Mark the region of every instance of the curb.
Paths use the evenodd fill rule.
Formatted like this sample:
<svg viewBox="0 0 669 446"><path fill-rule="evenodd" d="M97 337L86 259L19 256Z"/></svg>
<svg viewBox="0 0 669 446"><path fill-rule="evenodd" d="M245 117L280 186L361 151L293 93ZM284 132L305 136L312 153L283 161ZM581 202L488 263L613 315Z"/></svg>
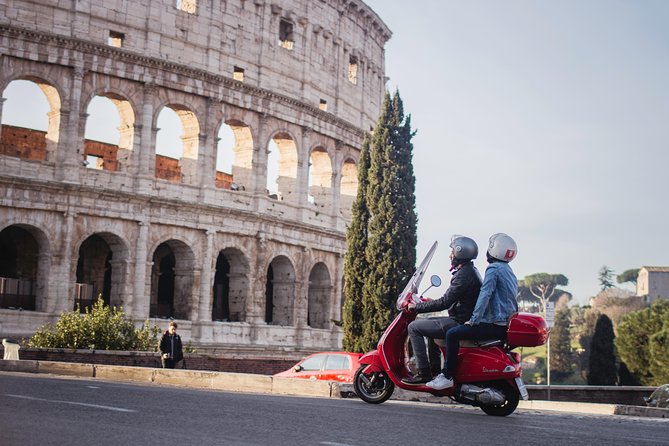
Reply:
<svg viewBox="0 0 669 446"><path fill-rule="evenodd" d="M13 372L96 378L114 381L125 381L179 386L192 388L268 394L338 398L354 395L353 384L323 381L317 381L249 374L192 370L147 368L143 367L102 365L30 360L0 360L0 372ZM519 402L519 409L603 415L616 415L659 418L669 418L669 409L650 407L591 403L531 400ZM391 399L401 401L413 401L449 405L460 405L445 397L438 397L422 392L414 392L397 388Z"/></svg>

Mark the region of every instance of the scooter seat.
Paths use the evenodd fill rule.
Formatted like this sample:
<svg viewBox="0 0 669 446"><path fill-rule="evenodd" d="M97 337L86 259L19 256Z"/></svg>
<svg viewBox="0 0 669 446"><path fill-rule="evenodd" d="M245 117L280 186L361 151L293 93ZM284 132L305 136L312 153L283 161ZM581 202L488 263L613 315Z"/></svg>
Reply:
<svg viewBox="0 0 669 446"><path fill-rule="evenodd" d="M504 344L503 340L499 339L488 339L486 340L462 340L460 343L460 347L470 347L468 348L486 347L499 346Z"/></svg>
<svg viewBox="0 0 669 446"><path fill-rule="evenodd" d="M488 339L486 340L464 340L460 341L460 347L476 348L479 347L488 347L502 345L505 343L499 339ZM439 346L446 348L446 339L433 339L434 343Z"/></svg>

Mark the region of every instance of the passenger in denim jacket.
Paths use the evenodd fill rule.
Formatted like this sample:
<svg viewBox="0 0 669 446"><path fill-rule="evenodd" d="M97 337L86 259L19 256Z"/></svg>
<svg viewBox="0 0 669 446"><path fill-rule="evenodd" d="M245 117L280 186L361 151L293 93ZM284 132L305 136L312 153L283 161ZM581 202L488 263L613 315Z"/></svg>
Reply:
<svg viewBox="0 0 669 446"><path fill-rule="evenodd" d="M508 320L518 310L517 301L517 280L509 264L515 257L517 253L517 246L514 240L506 234L498 233L490 237L487 258L489 263L474 310L470 319L463 325L449 329L446 335L447 356L444 368L440 374L426 385L437 390L447 389L453 386L453 377L456 371L460 340L467 339L475 340L492 339L505 339Z"/></svg>

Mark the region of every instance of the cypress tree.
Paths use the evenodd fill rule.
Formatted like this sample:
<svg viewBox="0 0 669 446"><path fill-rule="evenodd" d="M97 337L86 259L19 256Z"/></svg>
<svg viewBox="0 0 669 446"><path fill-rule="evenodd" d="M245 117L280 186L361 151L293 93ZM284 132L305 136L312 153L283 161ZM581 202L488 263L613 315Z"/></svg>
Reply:
<svg viewBox="0 0 669 446"><path fill-rule="evenodd" d="M369 146L369 140L366 135L362 144L358 166L358 186L356 198L352 207L352 220L347 229L347 249L344 260L344 279L345 285L344 294L345 298L343 309L343 349L352 352L363 352L365 347L362 345L363 321L362 301L364 280L368 274L368 265L365 254L367 243L367 228L369 220L369 212L367 208L366 199L368 180L368 173L370 161Z"/></svg>
<svg viewBox="0 0 669 446"><path fill-rule="evenodd" d="M616 359L614 345L614 339L615 337L612 323L608 316L602 314L598 318L590 346L589 365L589 371L587 381L588 385L616 385L617 370L616 365Z"/></svg>
<svg viewBox="0 0 669 446"><path fill-rule="evenodd" d="M570 313L569 309L563 307L556 313L554 326L550 334L551 340L550 344L551 364L551 372L555 377L558 382L572 373L573 356L571 346L570 321Z"/></svg>
<svg viewBox="0 0 669 446"><path fill-rule="evenodd" d="M403 104L398 92L392 98L386 91L380 116L375 128L371 144L369 178L366 200L370 215L366 253L369 270L363 289L363 347L368 350L375 348L378 339L389 323L395 310L395 301L413 272L417 260L415 255L417 218L415 211L415 180L412 162L412 138L414 134L411 129L410 118L404 116Z"/></svg>

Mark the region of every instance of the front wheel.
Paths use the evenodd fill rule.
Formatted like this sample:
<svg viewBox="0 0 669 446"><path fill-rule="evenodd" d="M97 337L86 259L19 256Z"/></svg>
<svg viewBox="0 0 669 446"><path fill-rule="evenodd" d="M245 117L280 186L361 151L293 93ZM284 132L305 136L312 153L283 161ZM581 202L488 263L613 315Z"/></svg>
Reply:
<svg viewBox="0 0 669 446"><path fill-rule="evenodd" d="M364 401L371 404L379 404L384 402L390 398L394 390L394 384L390 379L385 372L362 373L368 365L362 365L355 374L353 384L356 394Z"/></svg>
<svg viewBox="0 0 669 446"><path fill-rule="evenodd" d="M513 413L519 404L519 394L513 387L505 383L503 384L500 383L492 386L506 397L503 404L497 405L480 405L481 409L487 414L493 416L507 416Z"/></svg>

